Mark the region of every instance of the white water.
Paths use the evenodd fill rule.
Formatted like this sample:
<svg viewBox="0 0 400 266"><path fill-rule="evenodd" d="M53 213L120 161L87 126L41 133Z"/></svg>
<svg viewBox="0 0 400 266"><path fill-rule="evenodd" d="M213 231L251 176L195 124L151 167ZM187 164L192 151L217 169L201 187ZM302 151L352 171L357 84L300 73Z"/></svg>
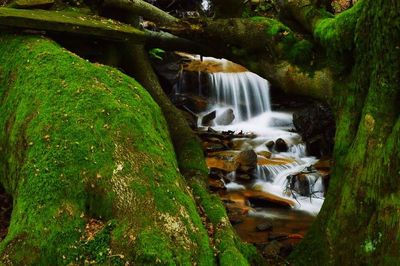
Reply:
<svg viewBox="0 0 400 266"><path fill-rule="evenodd" d="M202 0L201 7L202 5L202 9L205 11L208 11L210 7L210 3L209 0Z"/></svg>
<svg viewBox="0 0 400 266"><path fill-rule="evenodd" d="M216 104L213 108L224 108L229 107L233 109L235 116L235 123L246 121L260 114L271 111L269 95L269 85L266 80L251 72L228 73L218 72L209 74L210 82L213 89L211 98Z"/></svg>
<svg viewBox="0 0 400 266"><path fill-rule="evenodd" d="M268 81L253 73L249 72L230 73L218 72L208 74L211 85L211 102L215 103L205 112L199 115L198 125L201 126L202 117L215 109L216 117L212 128L219 131L225 131L229 130L239 132L252 133L256 134L257 138L249 140L243 145L241 149L253 149L257 152L264 151L272 152L272 158L290 158L295 160L291 163L278 165L258 166L256 170L257 179L255 184L257 188L284 198L288 198L296 201L296 208L317 215L323 203L323 191L322 178L315 174L306 174L312 197L303 197L292 190L288 190L288 176L298 174L317 162L316 158L307 156L305 147L299 135L288 130L293 128L292 113L276 112L271 111L271 107ZM278 138L283 138L289 147L288 151L279 153L274 150L270 150L264 145L270 141L274 141ZM231 125L220 125L216 122L227 109L232 109L235 117ZM244 189L243 185L232 182L226 185L228 190ZM227 64L222 59L221 64Z"/></svg>

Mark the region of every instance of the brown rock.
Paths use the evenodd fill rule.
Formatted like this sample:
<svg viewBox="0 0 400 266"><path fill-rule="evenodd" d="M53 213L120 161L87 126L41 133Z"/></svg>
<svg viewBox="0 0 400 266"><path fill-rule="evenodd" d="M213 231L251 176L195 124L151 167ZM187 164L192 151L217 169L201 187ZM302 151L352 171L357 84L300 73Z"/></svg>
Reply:
<svg viewBox="0 0 400 266"><path fill-rule="evenodd" d="M314 166L323 177L325 177L331 174L331 169L333 165L333 164L332 160L328 159L321 159L315 164L314 165Z"/></svg>
<svg viewBox="0 0 400 266"><path fill-rule="evenodd" d="M241 139L236 139L232 140L232 149L237 150L241 150L242 147L245 142L246 144L247 139L243 139L245 138Z"/></svg>
<svg viewBox="0 0 400 266"><path fill-rule="evenodd" d="M272 154L271 152L267 151L260 151L262 152L258 152L257 154L266 158L271 158Z"/></svg>
<svg viewBox="0 0 400 266"><path fill-rule="evenodd" d="M249 201L255 205L262 207L279 206L283 207L290 208L295 206L295 202L289 199L283 198L267 192L262 191L246 190L242 192L241 192Z"/></svg>
<svg viewBox="0 0 400 266"><path fill-rule="evenodd" d="M288 164L294 162L294 160L289 158L267 158L259 156L257 162L258 165L281 165Z"/></svg>
<svg viewBox="0 0 400 266"><path fill-rule="evenodd" d="M226 188L223 181L222 180L218 180L210 178L208 180L208 185L210 189L210 190L215 191L221 190L225 190Z"/></svg>
<svg viewBox="0 0 400 266"><path fill-rule="evenodd" d="M239 171L248 173L249 172L255 168L256 168L257 164L257 155L254 150L246 150L248 151L243 151L239 153L240 154L236 157L236 161L238 165L237 171L238 170Z"/></svg>
<svg viewBox="0 0 400 266"><path fill-rule="evenodd" d="M212 73L215 72L231 72L229 73L244 72L248 70L242 66L232 62L228 61L227 61L223 63L220 61L215 60L211 59L200 61L202 60L193 60L189 63L184 66L185 71L202 72Z"/></svg>
<svg viewBox="0 0 400 266"><path fill-rule="evenodd" d="M225 176L229 173L225 171L217 168L210 168L209 171L209 177L216 180L221 180L225 178Z"/></svg>
<svg viewBox="0 0 400 266"><path fill-rule="evenodd" d="M266 221L262 223L257 225L256 228L259 231L268 231L272 230L273 225L272 224L271 222L267 221Z"/></svg>
<svg viewBox="0 0 400 266"><path fill-rule="evenodd" d="M249 181L253 179L254 177L255 176L245 173L236 173L236 179L238 179L242 181Z"/></svg>
<svg viewBox="0 0 400 266"><path fill-rule="evenodd" d="M203 150L207 152L208 153L210 153L222 151L229 149L226 146L221 143L218 143L205 141L202 143Z"/></svg>
<svg viewBox="0 0 400 266"><path fill-rule="evenodd" d="M275 142L271 140L272 141L270 141L266 143L266 147L270 149L270 150L274 147L275 143Z"/></svg>
<svg viewBox="0 0 400 266"><path fill-rule="evenodd" d="M270 233L268 237L269 242L270 241L279 240L283 240L288 238L289 234L285 233L275 232L277 233Z"/></svg>
<svg viewBox="0 0 400 266"><path fill-rule="evenodd" d="M223 170L227 172L231 172L236 170L238 165L235 159L238 153L234 151L222 151L220 152L214 152L207 155L210 156L206 158L206 163L209 169L210 168L217 168Z"/></svg>
<svg viewBox="0 0 400 266"><path fill-rule="evenodd" d="M269 258L273 258L279 256L280 252L280 251L283 246L280 242L276 241L272 241L264 248L263 252L262 252L265 257Z"/></svg>

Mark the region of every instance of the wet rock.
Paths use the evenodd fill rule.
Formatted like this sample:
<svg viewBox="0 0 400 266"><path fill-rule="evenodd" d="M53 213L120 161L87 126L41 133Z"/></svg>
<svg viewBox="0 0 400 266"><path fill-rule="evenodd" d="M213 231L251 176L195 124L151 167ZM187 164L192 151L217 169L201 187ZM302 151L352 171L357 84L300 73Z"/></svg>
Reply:
<svg viewBox="0 0 400 266"><path fill-rule="evenodd" d="M159 78L161 85L165 89L167 94L171 94L173 90L173 87L176 87L180 85L179 83L181 71L182 69L182 65L191 61L188 57L183 56L180 54L172 52L166 52L164 56L163 55L163 60L152 58L152 65Z"/></svg>
<svg viewBox="0 0 400 266"><path fill-rule="evenodd" d="M330 156L333 150L335 130L335 123L333 114L331 109L328 105L320 103L315 103L293 114L293 123L296 129L306 143L307 151L310 155L320 157L324 155Z"/></svg>
<svg viewBox="0 0 400 266"><path fill-rule="evenodd" d="M261 191L247 190L242 192L242 196L243 194L248 200L251 204L252 206L257 207L278 207L291 208L295 206L295 202L289 199L283 198L273 194L267 192Z"/></svg>
<svg viewBox="0 0 400 266"><path fill-rule="evenodd" d="M207 153L211 153L221 151L228 150L229 148L221 139L214 137L207 137L202 143L203 150L207 152Z"/></svg>
<svg viewBox="0 0 400 266"><path fill-rule="evenodd" d="M209 177L208 183L209 189L213 191L224 190L226 189L224 182L222 180L218 180L210 178Z"/></svg>
<svg viewBox="0 0 400 266"><path fill-rule="evenodd" d="M301 234L291 234L287 236L289 237L287 238L292 239L302 239L305 237Z"/></svg>
<svg viewBox="0 0 400 266"><path fill-rule="evenodd" d="M259 231L268 231L272 230L273 226L271 222L267 221L266 221L262 223L257 225L256 228Z"/></svg>
<svg viewBox="0 0 400 266"><path fill-rule="evenodd" d="M269 234L268 239L268 240L274 242L272 241L281 240L288 239L288 235L287 233L273 232Z"/></svg>
<svg viewBox="0 0 400 266"><path fill-rule="evenodd" d="M227 210L228 217L231 223L233 224L237 224L242 223L245 219L250 209L249 207L244 204L240 202L231 201L226 203L225 206Z"/></svg>
<svg viewBox="0 0 400 266"><path fill-rule="evenodd" d="M236 139L232 140L232 149L237 150L241 150L243 145L249 140L246 139Z"/></svg>
<svg viewBox="0 0 400 266"><path fill-rule="evenodd" d="M206 163L209 169L210 168L215 168L220 169L226 172L231 172L236 170L238 165L235 159L238 153L233 151L221 151L217 152L209 153L207 158L206 159Z"/></svg>
<svg viewBox="0 0 400 266"><path fill-rule="evenodd" d="M227 150L228 148L224 145L222 143L208 142L202 142L203 150L207 152L207 153L211 153L221 151Z"/></svg>
<svg viewBox="0 0 400 266"><path fill-rule="evenodd" d="M262 152L258 152L257 154L263 157L269 159L267 158L271 158L272 154L271 152L267 151L260 151Z"/></svg>
<svg viewBox="0 0 400 266"><path fill-rule="evenodd" d="M310 188L310 184L309 179L308 179L306 174L304 173L298 173L300 174L292 175L288 176L287 179L289 183L289 186L291 190L295 191L302 196L310 196L311 193Z"/></svg>
<svg viewBox="0 0 400 266"><path fill-rule="evenodd" d="M228 216L229 220L232 225L235 225L243 223L245 218L241 215L229 215L228 213Z"/></svg>
<svg viewBox="0 0 400 266"><path fill-rule="evenodd" d="M221 169L215 168L213 168L213 167L209 169L209 177L216 180L221 180L225 178L228 173L228 172Z"/></svg>
<svg viewBox="0 0 400 266"><path fill-rule="evenodd" d="M272 241L268 244L267 244L262 253L263 253L264 256L268 258L272 258L276 257L280 255L280 251L283 246L280 242L276 241Z"/></svg>
<svg viewBox="0 0 400 266"><path fill-rule="evenodd" d="M203 117L202 120L201 124L204 125L210 125L213 119L214 120L216 117L216 111L214 110Z"/></svg>
<svg viewBox="0 0 400 266"><path fill-rule="evenodd" d="M271 140L272 141L269 141L266 143L266 147L270 150L274 147L275 143L275 142Z"/></svg>
<svg viewBox="0 0 400 266"><path fill-rule="evenodd" d="M333 164L332 160L328 159L320 159L315 165L314 163L314 167L320 174L320 175L324 177L330 175Z"/></svg>
<svg viewBox="0 0 400 266"><path fill-rule="evenodd" d="M245 173L236 173L236 179L237 179L241 181L249 181L254 179L255 177L253 175Z"/></svg>
<svg viewBox="0 0 400 266"><path fill-rule="evenodd" d="M186 111L189 111L193 113L200 113L206 111L209 104L208 100L206 98L199 96L187 94L175 94L173 98L173 102L175 106Z"/></svg>
<svg viewBox="0 0 400 266"><path fill-rule="evenodd" d="M295 162L294 161L294 159L290 158L267 158L260 156L258 158L258 162L257 164L261 166L263 165L267 166L276 165L283 165L291 163Z"/></svg>
<svg viewBox="0 0 400 266"><path fill-rule="evenodd" d="M247 173L251 172L251 170L255 169L257 165L257 155L254 150L247 150L239 153L239 154L236 158L236 163L237 161L238 165L237 171Z"/></svg>
<svg viewBox="0 0 400 266"><path fill-rule="evenodd" d="M234 113L232 109L227 109L215 119L215 122L219 125L230 125L233 121L235 118L235 117Z"/></svg>
<svg viewBox="0 0 400 266"><path fill-rule="evenodd" d="M286 142L281 138L278 138L275 143L275 150L278 152L287 152L288 150L288 146Z"/></svg>
<svg viewBox="0 0 400 266"><path fill-rule="evenodd" d="M297 177L297 185L298 189L297 189L299 194L303 196L310 196L311 191L310 190L310 184L309 179L308 179L306 174L298 174Z"/></svg>

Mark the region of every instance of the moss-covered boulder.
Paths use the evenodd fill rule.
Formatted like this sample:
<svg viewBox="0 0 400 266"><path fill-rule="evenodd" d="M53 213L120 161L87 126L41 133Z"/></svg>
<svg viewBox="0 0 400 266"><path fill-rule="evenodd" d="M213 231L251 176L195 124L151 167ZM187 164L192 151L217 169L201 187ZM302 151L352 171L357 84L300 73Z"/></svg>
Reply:
<svg viewBox="0 0 400 266"><path fill-rule="evenodd" d="M8 235L0 244L0 261L5 264L25 265L30 264L50 265L77 264L96 261L101 264L124 265L127 261L142 264L214 264L214 255L209 243L209 238L196 207L194 199L179 172L165 121L159 108L148 94L135 80L109 67L92 64L61 48L53 42L39 37L0 35L0 104L1 182L14 199L14 208Z"/></svg>

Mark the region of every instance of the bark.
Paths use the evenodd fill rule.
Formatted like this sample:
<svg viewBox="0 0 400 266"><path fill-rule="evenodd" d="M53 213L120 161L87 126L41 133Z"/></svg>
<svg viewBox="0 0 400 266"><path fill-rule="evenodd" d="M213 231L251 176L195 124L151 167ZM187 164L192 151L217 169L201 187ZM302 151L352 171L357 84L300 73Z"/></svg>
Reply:
<svg viewBox="0 0 400 266"><path fill-rule="evenodd" d="M396 25L400 12L400 5L398 1L363 1L364 5L355 32L356 46L355 50L356 62L351 75L338 84L336 92L337 130L335 144L335 159L336 163L326 201L311 231L295 252L293 259L298 265L316 265L322 263L336 265L393 265L399 262L400 235L399 204L400 187L398 181L400 169L400 111L398 104L400 93L400 50L398 46L400 39L400 30ZM303 254L310 254L306 258Z"/></svg>

